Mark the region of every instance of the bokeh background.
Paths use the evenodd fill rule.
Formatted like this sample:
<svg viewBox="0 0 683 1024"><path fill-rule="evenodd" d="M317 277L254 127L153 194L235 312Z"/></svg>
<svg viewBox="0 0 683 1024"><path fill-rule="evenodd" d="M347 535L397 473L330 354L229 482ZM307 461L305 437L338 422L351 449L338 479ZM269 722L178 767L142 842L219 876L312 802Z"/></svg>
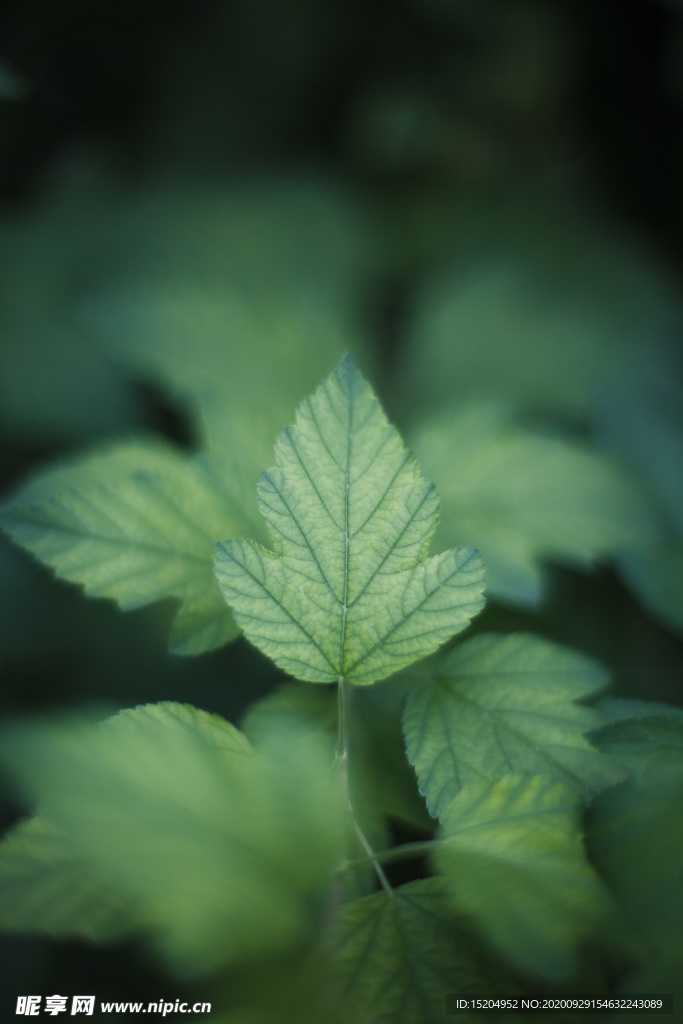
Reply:
<svg viewBox="0 0 683 1024"><path fill-rule="evenodd" d="M206 447L244 477L245 494L271 460L273 440L301 400L350 350L444 495L443 542L480 542L492 567L491 600L474 629L531 629L600 657L613 676L613 693L681 704L683 609L683 300L683 3L673 0L417 0L369 5L358 0L102 0L5 0L0 15L0 482L4 499L44 466L116 439L159 435L187 453ZM161 699L188 701L237 721L247 704L270 690L282 676L243 640L193 659L166 652L173 600L123 615L110 601L91 601L4 539L0 541L0 662L3 716L74 707L105 711ZM170 984L131 946L102 952L82 944L2 937L0 959L7 992L91 992L114 999L157 998ZM0 806L5 827L21 810L8 790ZM489 477L470 472L481 451L494 468ZM598 464L620 481L607 486ZM552 444L567 446L558 463Z"/></svg>

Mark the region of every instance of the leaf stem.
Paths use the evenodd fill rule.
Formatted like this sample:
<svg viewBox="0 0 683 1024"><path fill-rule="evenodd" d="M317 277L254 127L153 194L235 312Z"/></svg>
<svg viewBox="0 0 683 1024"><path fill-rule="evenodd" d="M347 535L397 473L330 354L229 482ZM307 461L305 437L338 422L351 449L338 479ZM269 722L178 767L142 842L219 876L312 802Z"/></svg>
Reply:
<svg viewBox="0 0 683 1024"><path fill-rule="evenodd" d="M376 852L369 852L367 856L357 858L343 862L336 870L339 874L362 867L370 863L385 862L404 859L432 851L436 845L444 841L431 839L409 843Z"/></svg>
<svg viewBox="0 0 683 1024"><path fill-rule="evenodd" d="M350 796L348 772L348 721L349 711L348 704L350 696L342 674L338 679L338 741L335 759L339 773L343 804L350 823L367 856L359 859L365 863L371 862L382 886L391 898L393 896L393 890L376 856L355 815ZM347 865L356 861L347 861Z"/></svg>
<svg viewBox="0 0 683 1024"><path fill-rule="evenodd" d="M389 896L393 898L393 890L376 855L355 818L352 813L351 819L353 827L360 842L367 853L367 857L359 859L366 862L371 862L382 886Z"/></svg>
<svg viewBox="0 0 683 1024"><path fill-rule="evenodd" d="M347 757L348 751L348 745L346 723L346 695L344 683L344 678L341 674L338 679L338 741L336 755L338 762Z"/></svg>

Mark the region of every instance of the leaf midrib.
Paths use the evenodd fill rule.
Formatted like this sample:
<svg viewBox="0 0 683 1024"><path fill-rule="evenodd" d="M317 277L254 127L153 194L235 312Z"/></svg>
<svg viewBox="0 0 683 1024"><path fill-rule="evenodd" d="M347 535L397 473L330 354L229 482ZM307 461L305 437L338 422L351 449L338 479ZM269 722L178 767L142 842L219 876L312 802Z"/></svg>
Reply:
<svg viewBox="0 0 683 1024"><path fill-rule="evenodd" d="M349 376L349 390L348 394L349 406L349 418L347 430L347 456L344 477L345 494L344 499L344 532L345 546L344 585L341 628L340 634L339 673L339 685L343 685L344 677L345 643L346 633L346 622L348 607L348 589L350 549L349 526L349 501L350 471L353 435L353 417L354 405L351 390L351 379Z"/></svg>

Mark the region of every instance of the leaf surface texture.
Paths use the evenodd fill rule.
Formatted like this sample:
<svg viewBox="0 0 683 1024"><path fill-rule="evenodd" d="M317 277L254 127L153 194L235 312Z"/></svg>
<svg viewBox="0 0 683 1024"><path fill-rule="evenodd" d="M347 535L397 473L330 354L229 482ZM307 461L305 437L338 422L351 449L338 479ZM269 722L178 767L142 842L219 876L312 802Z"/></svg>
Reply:
<svg viewBox="0 0 683 1024"><path fill-rule="evenodd" d="M419 784L432 813L438 816L465 784L480 780L493 780L513 770L545 775L592 792L615 779L615 771L583 735L601 724L600 713L576 702L604 687L607 678L602 668L585 655L529 634L482 634L458 646L444 657L427 666L428 677L413 688L403 715L408 757L416 768Z"/></svg>
<svg viewBox="0 0 683 1024"><path fill-rule="evenodd" d="M348 903L341 912L340 940L337 955L337 973L346 1012L344 1021L366 1024L442 1024L446 1019L446 995L499 993L507 984L516 991L514 982L487 951L481 949L471 931L450 909L445 899L443 880L433 878L409 883L396 889L390 898L384 891Z"/></svg>
<svg viewBox="0 0 683 1024"><path fill-rule="evenodd" d="M175 653L194 654L220 646L237 635L238 629L218 590L213 572L213 546L218 538L243 531L246 523L225 481L209 462L192 459L161 443L152 441L119 444L43 474L27 485L1 513L0 522L13 539L55 570L59 577L83 586L89 596L111 598L127 611L166 598L175 598L181 603L171 629L170 647Z"/></svg>
<svg viewBox="0 0 683 1024"><path fill-rule="evenodd" d="M561 783L544 777L513 773L493 782L481 781L469 783L442 814L442 842L435 848L434 862L445 877L450 898L459 911L472 915L481 934L512 964L535 975L554 977L568 976L575 968L578 948L604 913L608 902L598 879L586 857L579 828L580 803L577 795Z"/></svg>
<svg viewBox="0 0 683 1024"><path fill-rule="evenodd" d="M416 463L386 419L375 396L349 357L300 408L295 427L285 429L276 446L277 467L262 474L258 500L272 537L273 551L251 541L227 541L217 546L216 571L221 588L246 636L286 671L304 681L370 684L425 656L464 627L483 604L484 569L477 551L459 548L427 559L428 544L437 521L438 501L434 487L420 479Z"/></svg>

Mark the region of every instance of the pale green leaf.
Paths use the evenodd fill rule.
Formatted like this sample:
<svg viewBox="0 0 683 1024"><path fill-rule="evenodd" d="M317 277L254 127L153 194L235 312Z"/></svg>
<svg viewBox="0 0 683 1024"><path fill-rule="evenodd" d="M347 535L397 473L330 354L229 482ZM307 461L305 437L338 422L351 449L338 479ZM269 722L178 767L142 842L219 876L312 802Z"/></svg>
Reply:
<svg viewBox="0 0 683 1024"><path fill-rule="evenodd" d="M606 457L599 456L574 443L519 426L505 409L492 404L471 405L457 414L446 414L421 423L410 439L425 471L440 483L441 519L435 543L445 547L463 543L479 547L485 560L490 594L513 603L532 605L541 600L543 587L542 563L549 559L584 566L649 538L654 530L652 514L639 492Z"/></svg>
<svg viewBox="0 0 683 1024"><path fill-rule="evenodd" d="M464 627L483 604L484 569L477 551L456 549L427 559L428 545L437 520L438 502L434 488L420 480L416 463L386 419L374 394L348 357L300 408L295 427L285 429L276 446L277 467L262 475L258 500L272 536L273 552L250 541L228 541L217 546L216 568L219 584L246 636L287 672L305 681L369 684L428 654Z"/></svg>
<svg viewBox="0 0 683 1024"><path fill-rule="evenodd" d="M577 703L605 686L607 675L596 662L580 653L529 634L512 634L505 636L482 634L461 644L444 657L426 665L427 678L414 686L403 714L408 756L416 769L420 788L432 813L438 816L464 785L481 780L495 780L511 771L544 774L591 792L616 779L613 769L583 735L602 723L597 711Z"/></svg>
<svg viewBox="0 0 683 1024"><path fill-rule="evenodd" d="M330 688L314 687L290 681L282 684L262 698L250 704L239 726L244 734L254 745L258 745L261 737L269 735L284 723L293 722L306 727L312 733L328 737L330 755L333 756L338 726L337 720L338 702L336 693Z"/></svg>
<svg viewBox="0 0 683 1024"><path fill-rule="evenodd" d="M245 734L219 715L200 710L189 704L165 701L161 703L141 705L135 708L124 709L103 724L102 728L122 731L129 735L162 737L169 731L177 732L178 736L201 741L202 747L213 748L229 757L253 757L254 751Z"/></svg>
<svg viewBox="0 0 683 1024"><path fill-rule="evenodd" d="M337 954L337 967L344 1020L352 1024L443 1024L446 1020L446 995L514 993L520 984L501 966L496 957L480 945L468 924L453 913L446 902L443 880L433 878L409 883L395 889L392 895L381 892L350 902L341 911L340 939Z"/></svg>
<svg viewBox="0 0 683 1024"><path fill-rule="evenodd" d="M332 868L340 853L341 803L325 749L292 727L266 739L256 754L232 725L189 706L165 703L122 712L99 727L85 722L16 726L5 733L2 757L31 799L40 799L41 817L59 830L76 854L94 865L124 899L135 901L139 920L164 958L180 973L208 973L224 963L271 955L305 941L324 909Z"/></svg>
<svg viewBox="0 0 683 1024"><path fill-rule="evenodd" d="M568 976L576 966L577 951L607 908L606 897L585 855L579 826L580 804L577 795L560 782L540 776L513 773L493 782L481 780L467 784L442 814L442 842L435 844L434 862L446 878L449 897L456 908L472 916L481 934L510 962L525 971L540 976L555 977Z"/></svg>
<svg viewBox="0 0 683 1024"><path fill-rule="evenodd" d="M55 827L38 817L19 823L0 843L0 925L3 930L46 935L62 938L73 937L99 942L113 941L139 928L139 918L134 901L124 899L87 858L75 851Z"/></svg>
<svg viewBox="0 0 683 1024"><path fill-rule="evenodd" d="M176 598L180 605L171 630L170 646L175 653L194 654L213 649L236 637L238 630L218 589L213 572L213 545L219 539L245 530L245 520L225 480L208 461L187 458L161 442L145 441L116 445L45 472L34 479L0 512L0 523L11 537L68 581L81 584L89 596L112 598L124 609L136 608L166 598Z"/></svg>

